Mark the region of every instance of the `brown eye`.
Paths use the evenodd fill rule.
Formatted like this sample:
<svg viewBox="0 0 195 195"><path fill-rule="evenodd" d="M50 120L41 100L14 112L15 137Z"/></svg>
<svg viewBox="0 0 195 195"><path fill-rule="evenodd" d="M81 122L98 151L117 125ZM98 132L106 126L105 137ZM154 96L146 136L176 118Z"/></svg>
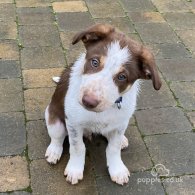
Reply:
<svg viewBox="0 0 195 195"><path fill-rule="evenodd" d="M117 78L118 78L119 81L124 81L128 78L127 77L124 73L120 73L122 74L119 74Z"/></svg>
<svg viewBox="0 0 195 195"><path fill-rule="evenodd" d="M96 68L99 66L99 61L96 59L92 59L91 61L91 65Z"/></svg>

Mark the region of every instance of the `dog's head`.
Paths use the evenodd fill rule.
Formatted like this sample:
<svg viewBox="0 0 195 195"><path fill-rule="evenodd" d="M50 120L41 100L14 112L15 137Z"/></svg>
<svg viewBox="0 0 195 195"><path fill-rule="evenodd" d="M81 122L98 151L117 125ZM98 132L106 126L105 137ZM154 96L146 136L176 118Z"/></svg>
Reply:
<svg viewBox="0 0 195 195"><path fill-rule="evenodd" d="M110 25L102 24L97 24L75 35L71 44L75 44L81 40L84 44L86 48L86 53L85 62L83 67L82 80L80 90L80 103L87 109L92 111L99 112L103 111L113 105L117 98L121 96L126 92L131 89L131 87L137 79L151 79L156 90L159 90L161 86L161 82L159 77L157 68L152 53L148 49L134 41Z"/></svg>

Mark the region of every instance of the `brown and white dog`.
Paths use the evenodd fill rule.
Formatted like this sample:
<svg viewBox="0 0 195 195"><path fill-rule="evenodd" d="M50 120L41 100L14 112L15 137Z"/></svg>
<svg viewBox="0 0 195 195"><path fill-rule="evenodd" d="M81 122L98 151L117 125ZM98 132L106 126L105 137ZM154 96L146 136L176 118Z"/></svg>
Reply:
<svg viewBox="0 0 195 195"><path fill-rule="evenodd" d="M83 53L74 64L65 70L62 74L50 103L46 109L45 116L48 132L51 138L51 142L48 147L45 155L49 163L56 164L61 156L63 148L63 142L66 135L69 135L70 151L70 158L64 172L66 178L71 184L75 184L83 178L83 174L85 162L85 146L83 142L83 135L93 133L99 133L106 137L108 141L108 145L106 151L107 164L110 176L113 181L122 185L128 182L130 174L123 162L121 158L121 148L128 147L128 141L124 134L130 119L135 110L137 97L139 89L139 79L152 79L153 85L156 90L160 90L161 84L154 58L150 51L142 45L134 41L110 25L102 24L97 24L75 35L71 44L75 44L81 40L84 44L87 52Z"/></svg>

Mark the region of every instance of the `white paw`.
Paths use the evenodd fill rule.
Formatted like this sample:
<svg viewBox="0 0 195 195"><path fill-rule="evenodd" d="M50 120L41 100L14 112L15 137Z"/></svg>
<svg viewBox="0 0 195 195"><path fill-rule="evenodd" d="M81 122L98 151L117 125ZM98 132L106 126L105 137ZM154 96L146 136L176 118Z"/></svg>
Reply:
<svg viewBox="0 0 195 195"><path fill-rule="evenodd" d="M48 147L46 151L45 156L47 161L52 164L56 164L57 162L58 160L59 162L63 149L63 147L58 145L54 144L51 143Z"/></svg>
<svg viewBox="0 0 195 195"><path fill-rule="evenodd" d="M110 176L112 181L117 183L118 184L122 185L126 183L128 183L129 179L130 173L127 168L123 163L122 161L120 164L121 165L110 166L109 169Z"/></svg>
<svg viewBox="0 0 195 195"><path fill-rule="evenodd" d="M127 140L126 136L123 135L122 141L121 144L121 148L122 150L128 147L129 143L128 142L128 138Z"/></svg>
<svg viewBox="0 0 195 195"><path fill-rule="evenodd" d="M69 161L66 168L65 169L64 174L66 177L66 181L69 182L74 185L75 183L76 185L79 181L80 180L84 179L83 178L83 167L81 166L74 166L74 165L69 162L71 161Z"/></svg>

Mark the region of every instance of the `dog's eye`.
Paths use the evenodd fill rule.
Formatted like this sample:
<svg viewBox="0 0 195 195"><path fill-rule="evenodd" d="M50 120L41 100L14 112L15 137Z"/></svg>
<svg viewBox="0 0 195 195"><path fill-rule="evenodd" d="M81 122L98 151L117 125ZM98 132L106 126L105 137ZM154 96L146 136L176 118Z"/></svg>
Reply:
<svg viewBox="0 0 195 195"><path fill-rule="evenodd" d="M91 61L91 65L96 68L99 66L99 61L96 59L92 59Z"/></svg>
<svg viewBox="0 0 195 195"><path fill-rule="evenodd" d="M117 78L119 79L117 80L123 81L127 79L127 77L124 73L120 73Z"/></svg>

